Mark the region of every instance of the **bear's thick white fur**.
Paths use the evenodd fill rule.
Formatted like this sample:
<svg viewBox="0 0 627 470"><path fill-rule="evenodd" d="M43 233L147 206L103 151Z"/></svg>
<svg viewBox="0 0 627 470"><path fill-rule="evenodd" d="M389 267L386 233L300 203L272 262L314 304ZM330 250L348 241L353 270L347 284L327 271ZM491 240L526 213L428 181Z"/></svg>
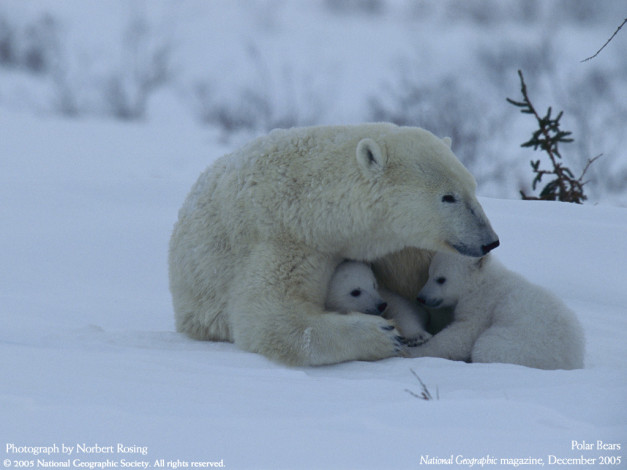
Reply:
<svg viewBox="0 0 627 470"><path fill-rule="evenodd" d="M367 263L347 260L341 263L336 269L330 282L325 303L325 309L343 313L358 312L382 316L393 321L396 327L404 338L404 344L414 346L422 343L431 337L425 328L429 318L429 313L414 301L410 301L386 289L378 287L377 281L371 268Z"/></svg>
<svg viewBox="0 0 627 470"><path fill-rule="evenodd" d="M430 264L428 281L421 291L419 299L427 305L434 307L449 305L454 306L454 321L424 344L410 350L410 357L432 356L458 360L487 363L510 363L543 369L575 369L583 367L585 343L583 330L575 314L554 295L543 288L531 283L518 274L507 269L490 254L478 260L447 253L437 253Z"/></svg>
<svg viewBox="0 0 627 470"><path fill-rule="evenodd" d="M351 360L375 360L399 353L398 333L386 319L368 314L327 312L323 307L328 284L335 267L344 259L377 261L384 286L397 292L403 289L404 278L425 276L429 254L419 250L456 250L469 256L481 256L499 242L475 196L475 181L443 140L422 129L399 127L389 124L366 124L354 126L317 127L275 131L214 162L197 180L182 207L170 241L169 272L177 330L197 339L233 341L242 348L291 365L319 365ZM404 266L390 267L384 256L405 249L412 252L400 261Z"/></svg>

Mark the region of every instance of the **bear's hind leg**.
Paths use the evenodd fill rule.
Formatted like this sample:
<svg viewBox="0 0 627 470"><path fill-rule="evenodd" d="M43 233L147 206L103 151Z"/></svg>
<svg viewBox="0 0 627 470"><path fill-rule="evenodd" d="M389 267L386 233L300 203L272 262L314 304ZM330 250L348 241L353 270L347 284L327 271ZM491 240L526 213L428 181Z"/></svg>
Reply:
<svg viewBox="0 0 627 470"><path fill-rule="evenodd" d="M521 365L529 367L538 367L542 357L533 350L533 340L526 337L524 331L520 331L514 328L505 326L492 326L487 330L478 338L473 347L471 355L471 361L481 363L508 363Z"/></svg>

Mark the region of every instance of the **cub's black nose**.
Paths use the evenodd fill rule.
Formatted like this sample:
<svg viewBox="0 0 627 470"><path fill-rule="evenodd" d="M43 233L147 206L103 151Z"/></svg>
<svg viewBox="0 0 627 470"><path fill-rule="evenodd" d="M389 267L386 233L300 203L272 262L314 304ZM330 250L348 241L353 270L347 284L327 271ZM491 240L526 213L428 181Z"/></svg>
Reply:
<svg viewBox="0 0 627 470"><path fill-rule="evenodd" d="M497 238L497 240L493 242L486 245L483 245L481 246L482 252L484 255L491 251L493 249L499 246L500 244L500 242Z"/></svg>
<svg viewBox="0 0 627 470"><path fill-rule="evenodd" d="M387 307L387 303L386 302L382 302L377 305L377 310L381 313L383 313Z"/></svg>

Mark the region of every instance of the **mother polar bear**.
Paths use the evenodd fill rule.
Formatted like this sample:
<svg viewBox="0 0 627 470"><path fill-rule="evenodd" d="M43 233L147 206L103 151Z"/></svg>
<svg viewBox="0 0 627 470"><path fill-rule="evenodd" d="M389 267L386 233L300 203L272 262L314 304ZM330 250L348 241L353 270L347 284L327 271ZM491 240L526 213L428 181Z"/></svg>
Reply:
<svg viewBox="0 0 627 470"><path fill-rule="evenodd" d="M383 318L356 312L345 314L323 310L327 287L336 266L344 259L372 261L381 285L413 300L427 278L431 251L454 251L477 258L498 245L498 239L475 196L476 182L450 150L450 139L440 139L423 129L381 124L301 128L274 131L215 161L198 179L183 204L170 241L169 272L177 330L199 340L233 341L241 348L290 365L320 365L352 360L375 360L396 355L401 349L400 338L392 323Z"/></svg>

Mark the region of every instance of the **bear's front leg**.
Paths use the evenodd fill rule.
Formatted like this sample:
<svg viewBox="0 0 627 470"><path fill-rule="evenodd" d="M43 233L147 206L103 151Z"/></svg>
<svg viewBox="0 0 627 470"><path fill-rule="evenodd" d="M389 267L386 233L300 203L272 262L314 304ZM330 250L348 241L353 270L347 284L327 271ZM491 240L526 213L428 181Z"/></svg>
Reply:
<svg viewBox="0 0 627 470"><path fill-rule="evenodd" d="M472 347L479 336L484 329L482 325L478 325L470 321L459 320L454 322L435 335L423 344L415 347L409 347L406 354L409 357L437 357L460 361L470 361Z"/></svg>
<svg viewBox="0 0 627 470"><path fill-rule="evenodd" d="M401 338L393 324L381 317L359 313L343 314L325 311L323 305L331 275L342 258L322 254L302 245L284 240L280 243L266 243L257 247L251 254L245 267L235 281L230 293L229 316L233 331L234 342L243 349L262 354L271 359L291 365L301 366L330 364L353 360L376 360L396 355L402 350Z"/></svg>

